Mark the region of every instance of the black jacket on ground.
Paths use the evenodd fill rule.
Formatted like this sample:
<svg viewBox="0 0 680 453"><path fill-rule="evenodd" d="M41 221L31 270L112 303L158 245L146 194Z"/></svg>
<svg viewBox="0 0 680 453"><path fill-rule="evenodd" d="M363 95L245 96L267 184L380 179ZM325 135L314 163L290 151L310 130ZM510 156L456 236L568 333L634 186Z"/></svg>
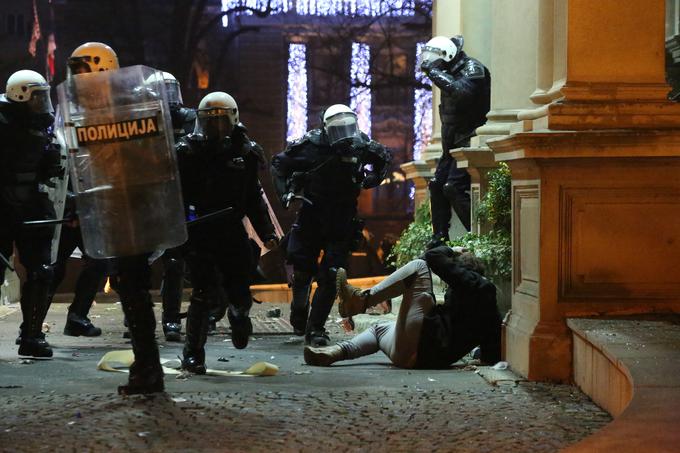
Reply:
<svg viewBox="0 0 680 453"><path fill-rule="evenodd" d="M482 348L482 360L486 362L495 362L500 360L500 334L501 320L496 304L496 287L482 275L467 269L459 264L453 251L448 247L443 246L427 251L424 257L430 269L449 286L446 292L444 304L435 306L431 312L424 319L418 350L418 358L417 367L422 368L438 368L447 367L460 359L478 345Z"/></svg>

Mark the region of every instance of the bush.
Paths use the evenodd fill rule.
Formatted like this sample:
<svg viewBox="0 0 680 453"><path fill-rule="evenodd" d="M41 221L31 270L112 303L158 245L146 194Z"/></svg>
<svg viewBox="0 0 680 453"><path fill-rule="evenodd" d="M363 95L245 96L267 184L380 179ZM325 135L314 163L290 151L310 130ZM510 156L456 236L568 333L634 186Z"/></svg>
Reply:
<svg viewBox="0 0 680 453"><path fill-rule="evenodd" d="M448 243L452 246L461 246L467 248L483 261L487 270L487 276L494 281L509 280L511 276L511 176L509 167L505 163L501 163L499 167L488 173L489 185L488 190L482 200L476 214L479 221L487 221L492 227L492 231L486 234L480 235L469 233ZM404 231L387 258L388 263L396 267L400 267L421 256L432 236L431 217L429 202L422 204L416 209L414 221Z"/></svg>
<svg viewBox="0 0 680 453"><path fill-rule="evenodd" d="M511 237L509 233L501 231L493 231L487 234L480 235L469 233L461 237L449 242L449 246L461 246L469 250L483 262L486 268L486 276L495 282L511 279L511 254L512 250L511 245Z"/></svg>
<svg viewBox="0 0 680 453"><path fill-rule="evenodd" d="M418 206L415 212L414 221L404 230L391 251L387 259L387 263L398 268L419 257L425 251L427 244L432 236L431 216L429 203L425 202Z"/></svg>

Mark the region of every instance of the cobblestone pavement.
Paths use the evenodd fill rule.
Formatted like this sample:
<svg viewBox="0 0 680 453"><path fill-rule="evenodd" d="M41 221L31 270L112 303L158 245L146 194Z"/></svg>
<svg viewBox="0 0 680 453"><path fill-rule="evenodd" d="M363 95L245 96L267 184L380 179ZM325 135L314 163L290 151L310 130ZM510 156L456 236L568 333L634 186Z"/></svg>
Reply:
<svg viewBox="0 0 680 453"><path fill-rule="evenodd" d="M304 366L299 341L281 335L261 336L244 351L235 351L224 336L211 337L208 347L208 364L216 369L244 369L255 361L266 360L280 365L280 375L265 378L215 377L166 378L167 395L124 397L115 396L115 386L125 381L125 374L97 372L94 365L105 351L126 347L121 337L120 314L109 305L99 304L92 314L108 334L98 339L69 338L58 334L65 307L54 307L54 328L48 339L57 347L54 360L23 363L16 358L15 346L6 344L16 333L17 313L0 319L0 451L14 452L57 451L156 451L367 451L552 452L580 440L608 423L611 419L574 387L531 383L501 383L494 387L477 374L474 362L462 363L448 370L399 370L389 365L389 361L380 354L326 368ZM181 345L161 342L163 357L173 357L180 353ZM255 311L272 308L263 305ZM335 338L342 336L336 328Z"/></svg>

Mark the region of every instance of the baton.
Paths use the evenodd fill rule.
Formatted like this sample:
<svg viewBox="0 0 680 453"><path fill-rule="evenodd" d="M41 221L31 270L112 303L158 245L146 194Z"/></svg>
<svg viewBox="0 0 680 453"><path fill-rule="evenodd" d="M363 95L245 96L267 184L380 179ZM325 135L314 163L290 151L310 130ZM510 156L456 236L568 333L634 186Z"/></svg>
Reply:
<svg viewBox="0 0 680 453"><path fill-rule="evenodd" d="M53 219L32 221L28 221L22 222L22 226L28 228L39 228L46 227L68 223L75 219L68 217L70 218L57 219Z"/></svg>
<svg viewBox="0 0 680 453"><path fill-rule="evenodd" d="M287 194L285 199L284 208L288 209L292 201L299 200L307 203L312 206L313 206L313 202L307 198L303 196L299 195L296 195L291 192L291 193Z"/></svg>
<svg viewBox="0 0 680 453"><path fill-rule="evenodd" d="M228 207L197 218L186 222L187 227L193 226L197 224L203 223L223 216L234 210L234 207Z"/></svg>
<svg viewBox="0 0 680 453"><path fill-rule="evenodd" d="M11 272L15 272L15 270L12 266L7 258L1 253L0 254L0 259L6 266Z"/></svg>

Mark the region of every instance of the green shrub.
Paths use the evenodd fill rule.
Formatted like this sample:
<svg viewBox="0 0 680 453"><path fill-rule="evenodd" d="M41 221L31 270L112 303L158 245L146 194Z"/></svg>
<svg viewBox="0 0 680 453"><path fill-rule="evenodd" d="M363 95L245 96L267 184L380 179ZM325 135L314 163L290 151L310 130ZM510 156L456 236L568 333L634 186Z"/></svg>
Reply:
<svg viewBox="0 0 680 453"><path fill-rule="evenodd" d="M483 261L487 270L487 276L495 281L508 280L511 276L511 175L509 167L504 163L500 163L498 168L488 173L489 183L488 189L482 200L476 214L479 221L487 221L492 227L492 231L482 235L469 233L448 243L452 246L461 246L467 248ZM410 261L421 256L432 236L431 215L429 201L417 207L414 220L403 232L387 259L388 264L398 267L405 265Z"/></svg>
<svg viewBox="0 0 680 453"><path fill-rule="evenodd" d="M496 282L510 279L512 267L511 266L511 237L508 232L498 231L493 231L489 233L481 235L470 233L449 242L449 246L461 246L467 249L484 262L486 269L486 276Z"/></svg>
<svg viewBox="0 0 680 453"><path fill-rule="evenodd" d="M400 237L392 249L387 259L387 263L398 268L419 257L425 250L427 244L432 236L431 216L429 202L425 202L418 206L415 212L414 220L402 233Z"/></svg>
<svg viewBox="0 0 680 453"><path fill-rule="evenodd" d="M511 228L511 174L508 165L504 163L500 163L498 167L488 173L488 188L476 212L477 218L480 222L486 222L491 225L493 231L500 231L509 233Z"/></svg>

